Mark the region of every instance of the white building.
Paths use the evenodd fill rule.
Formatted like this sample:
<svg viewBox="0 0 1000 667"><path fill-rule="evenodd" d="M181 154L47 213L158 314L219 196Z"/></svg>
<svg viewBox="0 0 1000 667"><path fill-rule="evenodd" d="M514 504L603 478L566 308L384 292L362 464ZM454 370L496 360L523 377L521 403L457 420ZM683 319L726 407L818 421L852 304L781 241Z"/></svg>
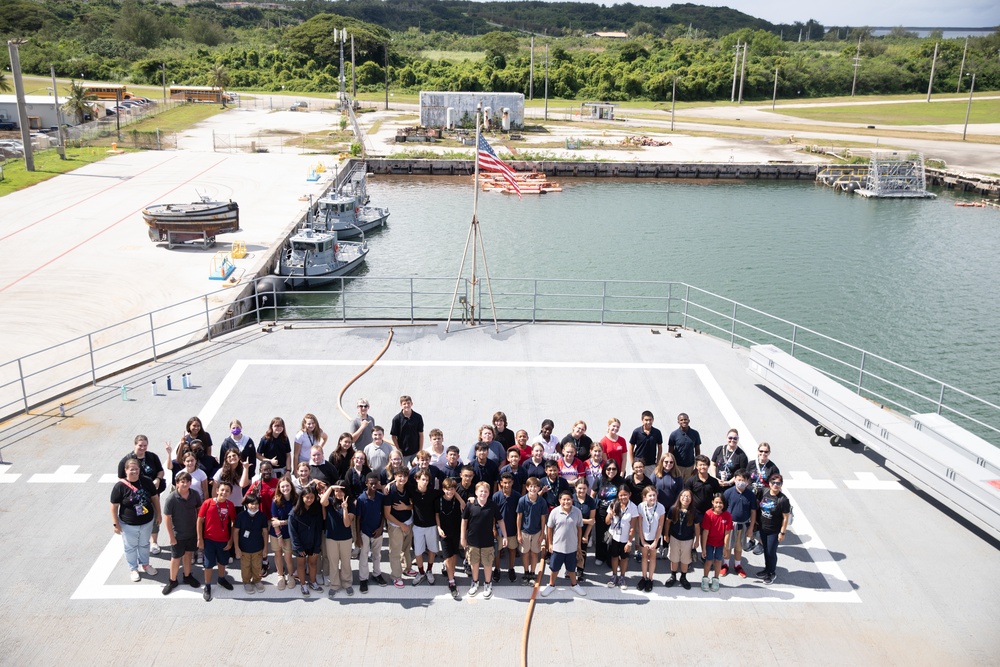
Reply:
<svg viewBox="0 0 1000 667"><path fill-rule="evenodd" d="M51 96L45 95L25 95L25 102L29 128L33 130L44 129L58 126L58 120L56 108L56 104ZM16 96L12 94L1 94L0 99L0 122L10 122L19 123ZM60 105L66 102L67 98L63 97L58 99ZM71 118L66 118L64 113L64 122L76 122Z"/></svg>
<svg viewBox="0 0 1000 667"><path fill-rule="evenodd" d="M452 127L460 127L465 123L470 123L475 117L476 106L481 104L498 126L502 123L505 127L508 122L511 129L522 129L524 124L524 95L519 93L469 92L452 92L420 91L420 126L430 128L442 128L448 126L450 119ZM509 110L507 122L503 121L505 110Z"/></svg>

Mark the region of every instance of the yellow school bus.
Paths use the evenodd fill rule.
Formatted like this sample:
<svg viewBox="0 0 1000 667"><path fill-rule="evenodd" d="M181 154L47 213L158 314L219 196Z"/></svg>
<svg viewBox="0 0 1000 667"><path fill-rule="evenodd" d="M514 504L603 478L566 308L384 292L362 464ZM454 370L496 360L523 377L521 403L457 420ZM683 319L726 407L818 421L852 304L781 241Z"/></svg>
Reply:
<svg viewBox="0 0 1000 667"><path fill-rule="evenodd" d="M99 100L124 100L126 93L126 86L122 84L90 83L83 83L84 92L89 96Z"/></svg>
<svg viewBox="0 0 1000 667"><path fill-rule="evenodd" d="M169 91L170 99L177 101L194 102L206 102L221 103L225 93L220 87L204 86L170 86Z"/></svg>

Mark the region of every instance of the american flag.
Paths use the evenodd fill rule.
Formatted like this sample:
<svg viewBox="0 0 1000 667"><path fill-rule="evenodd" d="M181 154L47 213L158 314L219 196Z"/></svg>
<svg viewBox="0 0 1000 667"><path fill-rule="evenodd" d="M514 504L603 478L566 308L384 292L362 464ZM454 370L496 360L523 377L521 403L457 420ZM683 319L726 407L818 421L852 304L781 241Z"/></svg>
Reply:
<svg viewBox="0 0 1000 667"><path fill-rule="evenodd" d="M480 134L478 148L478 161L480 169L488 171L499 172L507 183L509 183L521 199L521 190L514 171L498 157L484 137Z"/></svg>

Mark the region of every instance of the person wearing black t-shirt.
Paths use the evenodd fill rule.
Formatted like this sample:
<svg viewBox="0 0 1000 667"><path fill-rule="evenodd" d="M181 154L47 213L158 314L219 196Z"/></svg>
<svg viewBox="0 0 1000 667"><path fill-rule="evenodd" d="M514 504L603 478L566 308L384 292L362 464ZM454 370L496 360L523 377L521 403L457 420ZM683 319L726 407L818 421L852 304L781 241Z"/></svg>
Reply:
<svg viewBox="0 0 1000 667"><path fill-rule="evenodd" d="M456 494L457 483L454 478L448 477L442 483L442 495L437 499L435 509L435 518L440 539L440 550L445 563L449 590L455 601L460 598L455 581L455 568L458 554L461 549L462 515L465 503L461 497Z"/></svg>
<svg viewBox="0 0 1000 667"><path fill-rule="evenodd" d="M727 443L716 448L711 459L712 469L710 473L716 477L723 488L727 488L733 485L735 472L742 469L746 469L749 465L749 461L745 452L738 446L739 436L737 429L730 429L727 435Z"/></svg>
<svg viewBox="0 0 1000 667"><path fill-rule="evenodd" d="M461 533L463 547L467 548L467 556L472 569L472 583L468 593L471 598L479 592L478 574L480 562L483 566L485 583L484 598L489 600L492 596L492 568L494 561L494 541L497 537L498 524L502 535L500 547L507 548L506 530L499 509L490 498L490 485L486 482L479 482L476 486L475 500L466 504L464 509Z"/></svg>
<svg viewBox="0 0 1000 667"><path fill-rule="evenodd" d="M139 464L140 476L151 481L157 497L165 491L165 473L159 458L155 453L148 451L148 437L140 434L134 438L133 451L121 459L118 465L117 472L119 479L126 479L125 463L129 460L136 460ZM161 550L157 543L160 521L159 512L157 512L152 527L152 532L149 538L149 553L153 555L159 554Z"/></svg>
<svg viewBox="0 0 1000 667"><path fill-rule="evenodd" d="M515 433L511 430L507 428L508 422L507 417L504 412L498 411L493 415L492 422L495 428L495 434L494 439L501 443L505 450L508 450L515 445Z"/></svg>
<svg viewBox="0 0 1000 667"><path fill-rule="evenodd" d="M722 491L717 479L708 474L709 460L707 456L698 455L695 460L695 474L685 481L684 488L690 490L692 495L692 506L694 510L694 520L697 525L701 524L704 513L711 509L713 496ZM696 530L693 548L693 557L698 547L701 537Z"/></svg>
<svg viewBox="0 0 1000 667"><path fill-rule="evenodd" d="M412 398L404 394L400 399L401 412L392 418L390 434L394 445L402 452L405 466L409 466L418 451L422 449L423 441L424 423L421 415L412 410Z"/></svg>
<svg viewBox="0 0 1000 667"><path fill-rule="evenodd" d="M413 510L413 548L418 572L413 583L414 587L426 580L428 584L434 585L433 565L438 546L437 524L435 514L436 503L441 493L432 486L432 475L428 469L418 470L414 478L416 487L410 491ZM427 555L427 569L425 574L423 558L425 551Z"/></svg>
<svg viewBox="0 0 1000 667"><path fill-rule="evenodd" d="M394 586L398 588L405 587L402 578L404 573L408 576L413 576L417 573L412 569L411 550L413 537L412 532L413 517L412 502L407 486L408 472L402 467L398 467L393 471L394 483L386 486L384 502L384 515L388 526L390 566Z"/></svg>
<svg viewBox="0 0 1000 667"><path fill-rule="evenodd" d="M776 580L777 544L784 540L792 509L789 500L781 491L783 480L781 474L775 473L770 476L768 483L769 488L763 495L758 505L759 531L764 553L765 565L764 569L758 572L757 576L761 578L765 584L772 584Z"/></svg>

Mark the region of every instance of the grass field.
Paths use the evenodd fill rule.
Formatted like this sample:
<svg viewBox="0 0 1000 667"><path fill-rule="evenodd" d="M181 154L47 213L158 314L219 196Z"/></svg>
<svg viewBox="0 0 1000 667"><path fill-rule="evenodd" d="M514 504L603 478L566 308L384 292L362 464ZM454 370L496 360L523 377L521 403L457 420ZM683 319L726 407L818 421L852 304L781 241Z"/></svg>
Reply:
<svg viewBox="0 0 1000 667"><path fill-rule="evenodd" d="M152 131L158 129L162 132L175 132L184 130L208 118L233 108L232 105L224 109L219 104L195 103L178 105L128 127L129 130Z"/></svg>
<svg viewBox="0 0 1000 667"><path fill-rule="evenodd" d="M436 60L444 60L455 63L461 62L465 60L476 62L483 60L485 57L485 52L467 51L424 50L419 52L419 57Z"/></svg>
<svg viewBox="0 0 1000 667"><path fill-rule="evenodd" d="M109 153L103 148L88 148L72 149L67 149L67 160L61 160L55 149L34 153L35 172L26 172L24 159L9 160L2 164L3 178L0 182L0 196L19 190L108 157Z"/></svg>
<svg viewBox="0 0 1000 667"><path fill-rule="evenodd" d="M857 123L867 125L917 125L964 124L968 101L956 101L935 101L929 104L925 101L905 103L820 107L812 108L777 109L775 113L821 121L851 123ZM969 124L1000 122L1000 100L996 99L978 100L974 99L971 108Z"/></svg>

